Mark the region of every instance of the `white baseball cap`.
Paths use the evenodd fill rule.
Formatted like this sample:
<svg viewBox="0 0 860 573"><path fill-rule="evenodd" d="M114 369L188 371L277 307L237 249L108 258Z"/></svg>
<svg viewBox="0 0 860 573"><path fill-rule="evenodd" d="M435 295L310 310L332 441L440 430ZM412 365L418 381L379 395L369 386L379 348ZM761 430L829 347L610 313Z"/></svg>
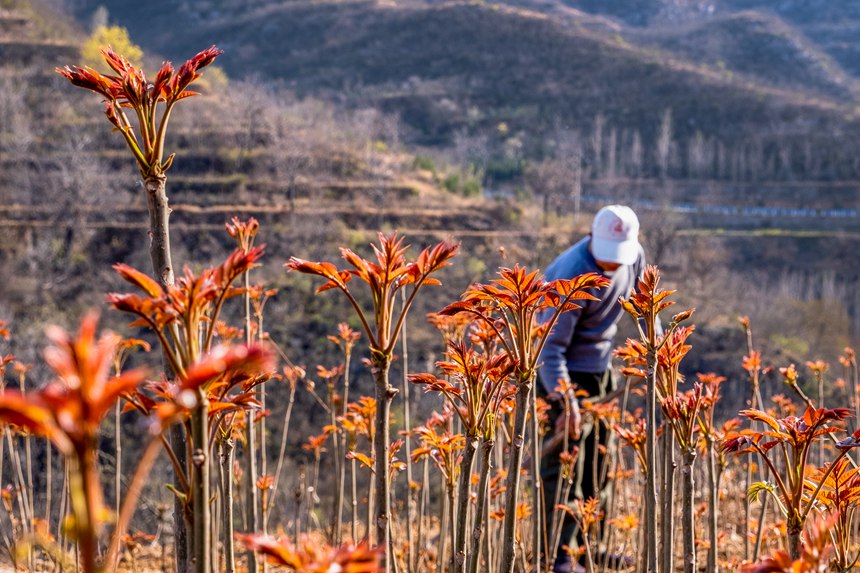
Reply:
<svg viewBox="0 0 860 573"><path fill-rule="evenodd" d="M640 249L638 238L639 226L639 221L633 210L626 206L620 205L610 205L600 209L595 216L592 225L591 251L596 260L626 265L633 264L637 259Z"/></svg>

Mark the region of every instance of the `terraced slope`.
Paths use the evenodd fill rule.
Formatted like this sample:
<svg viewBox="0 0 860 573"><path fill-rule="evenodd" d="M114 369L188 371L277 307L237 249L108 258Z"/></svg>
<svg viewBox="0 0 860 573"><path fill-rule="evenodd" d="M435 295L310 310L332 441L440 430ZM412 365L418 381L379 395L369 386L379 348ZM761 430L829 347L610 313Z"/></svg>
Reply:
<svg viewBox="0 0 860 573"><path fill-rule="evenodd" d="M740 69L731 67L744 58L724 46L726 69L681 53L638 46L635 33L601 19L565 10L563 4L529 2L532 10L477 2L399 3L359 1L342 2L255 2L238 10L227 3L211 1L195 12L181 7L169 16L186 24L187 33L173 35L163 23L169 11L156 9L157 2L126 5L108 2L108 6L148 49L167 54L186 54L215 41L227 50L222 63L233 78L256 74L285 81L297 91L355 105L373 105L402 114L418 142L446 145L459 130L491 132L502 121L538 147L541 135L557 122L587 130L598 113L619 129L639 129L645 136L656 133L662 112L670 107L681 139L698 130L727 141L743 141L752 134L781 139L802 133L806 138L812 127L832 133L853 119L853 106L843 104L854 88L835 70L828 70L826 59L774 25L747 17L744 42L771 41L771 49ZM678 37L666 40L685 49L689 43ZM769 57L783 58L778 67Z"/></svg>

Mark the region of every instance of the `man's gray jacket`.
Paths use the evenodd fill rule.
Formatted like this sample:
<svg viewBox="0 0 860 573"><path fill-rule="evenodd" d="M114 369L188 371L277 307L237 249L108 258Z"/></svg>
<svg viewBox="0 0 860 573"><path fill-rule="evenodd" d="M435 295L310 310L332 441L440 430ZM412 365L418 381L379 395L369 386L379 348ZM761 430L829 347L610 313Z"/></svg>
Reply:
<svg viewBox="0 0 860 573"><path fill-rule="evenodd" d="M548 337L540 357L539 377L548 395L553 393L560 379L569 380L568 372L601 373L610 367L612 350L618 322L624 312L618 301L620 297L627 298L644 271L645 262L642 247L634 264L621 266L612 273L605 272L598 266L589 248L590 240L589 235L562 253L547 269L545 275L547 281L573 278L584 273L593 272L603 275L612 281L610 285L601 289L588 289L599 301L576 301L583 308L563 313L560 317Z"/></svg>

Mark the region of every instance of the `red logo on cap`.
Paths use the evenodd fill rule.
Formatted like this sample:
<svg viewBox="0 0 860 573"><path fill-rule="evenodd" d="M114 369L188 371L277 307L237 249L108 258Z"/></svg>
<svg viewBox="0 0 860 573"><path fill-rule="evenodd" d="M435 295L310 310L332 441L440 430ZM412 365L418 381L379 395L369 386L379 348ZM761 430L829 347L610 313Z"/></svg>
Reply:
<svg viewBox="0 0 860 573"><path fill-rule="evenodd" d="M611 231L614 235L621 236L625 234L624 224L619 220L617 220L612 224Z"/></svg>

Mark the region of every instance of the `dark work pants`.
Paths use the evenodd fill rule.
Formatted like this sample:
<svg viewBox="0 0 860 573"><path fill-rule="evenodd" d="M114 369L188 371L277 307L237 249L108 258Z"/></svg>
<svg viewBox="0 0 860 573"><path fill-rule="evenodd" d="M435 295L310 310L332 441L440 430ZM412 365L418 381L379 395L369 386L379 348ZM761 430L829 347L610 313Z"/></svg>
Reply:
<svg viewBox="0 0 860 573"><path fill-rule="evenodd" d="M595 428L593 421L583 410L581 438L577 441L569 440L568 445L571 451L575 445L579 447L579 453L575 465L572 488L567 499L561 499L560 503L568 505L575 499L587 499L593 497L600 499L604 512L610 488L595 483L594 476L597 472L598 482L605 463L613 463L605 459L607 455L612 456L611 431L604 427ZM558 484L563 494L564 485L559 458L563 446L560 442L553 451L544 450L541 462L541 474L544 496L546 537L551 544L550 531L553 520L556 488ZM570 372L571 382L590 396L601 396L613 390L615 386L610 370L598 373ZM550 548L550 556L554 550L563 555L562 546L567 545L573 548L583 544L583 540L578 534L575 540L573 534L578 533L575 521L565 512L564 519L558 548ZM549 431L544 441L545 448L552 435L557 419L563 417L563 402L559 400L550 400ZM597 444L604 445L606 454L597 449ZM597 538L591 534L592 542ZM543 387L539 384L540 393Z"/></svg>

